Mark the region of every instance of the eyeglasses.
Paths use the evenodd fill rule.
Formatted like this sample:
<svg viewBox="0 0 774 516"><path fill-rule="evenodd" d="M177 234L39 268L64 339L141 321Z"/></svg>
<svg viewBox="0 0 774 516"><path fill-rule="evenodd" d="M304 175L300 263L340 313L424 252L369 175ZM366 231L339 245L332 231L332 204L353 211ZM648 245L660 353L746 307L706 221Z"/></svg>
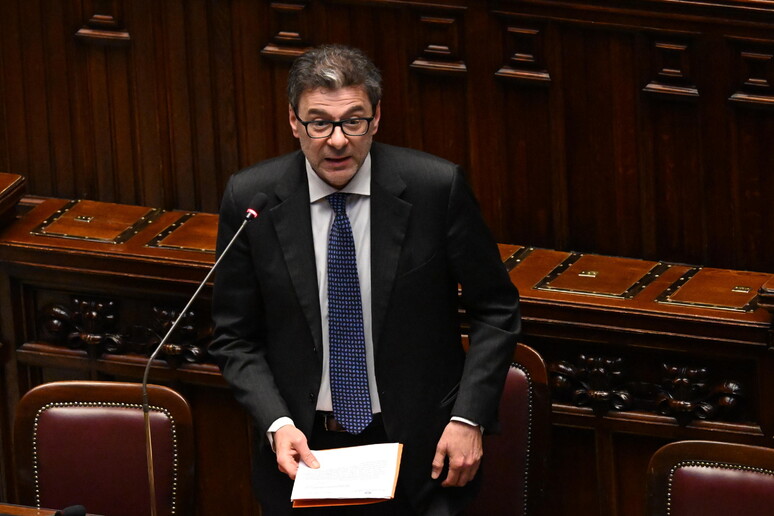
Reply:
<svg viewBox="0 0 774 516"><path fill-rule="evenodd" d="M333 133L336 127L340 127L346 136L360 136L365 135L369 130L370 124L375 117L356 117L337 121L323 120L305 121L300 119L296 113L297 120L304 126L309 137L315 139L329 138Z"/></svg>

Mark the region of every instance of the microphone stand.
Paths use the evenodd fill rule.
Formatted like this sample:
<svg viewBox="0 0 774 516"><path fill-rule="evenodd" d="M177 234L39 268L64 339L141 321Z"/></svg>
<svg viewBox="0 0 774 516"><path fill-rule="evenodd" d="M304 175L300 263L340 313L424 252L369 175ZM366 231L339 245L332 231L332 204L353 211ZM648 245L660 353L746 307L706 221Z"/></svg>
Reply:
<svg viewBox="0 0 774 516"><path fill-rule="evenodd" d="M148 476L151 510L151 516L157 516L154 470L152 448L152 441L150 421L148 393L148 379L151 365L160 351L164 348L167 341L179 324L186 313L205 285L249 221L257 217L258 213L257 209L252 207L247 210L245 218L219 257L209 271L165 335L149 357L144 371L142 383L142 406L144 417L146 457L148 468ZM265 194L258 193L253 199L251 206L259 206L260 210L266 202Z"/></svg>

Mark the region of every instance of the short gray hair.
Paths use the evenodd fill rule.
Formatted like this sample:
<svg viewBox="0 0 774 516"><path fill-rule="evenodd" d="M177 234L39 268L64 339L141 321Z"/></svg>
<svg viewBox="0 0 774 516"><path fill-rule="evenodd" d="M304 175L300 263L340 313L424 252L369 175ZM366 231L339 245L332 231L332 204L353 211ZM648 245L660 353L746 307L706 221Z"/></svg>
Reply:
<svg viewBox="0 0 774 516"><path fill-rule="evenodd" d="M337 44L317 46L297 58L290 69L287 89L288 99L293 110L297 111L299 101L302 94L306 91L321 88L329 90L335 90L352 86L363 86L374 109L380 101L382 93L381 74L371 60L361 50Z"/></svg>

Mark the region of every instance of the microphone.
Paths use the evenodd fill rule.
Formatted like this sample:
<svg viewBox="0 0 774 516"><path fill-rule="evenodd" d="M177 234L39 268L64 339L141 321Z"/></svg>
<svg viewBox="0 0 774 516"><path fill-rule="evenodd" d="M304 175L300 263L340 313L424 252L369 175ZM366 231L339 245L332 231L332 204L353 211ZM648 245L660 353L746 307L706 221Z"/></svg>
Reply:
<svg viewBox="0 0 774 516"><path fill-rule="evenodd" d="M222 260L226 255L248 222L257 218L260 212L268 202L267 196L261 192L257 192L251 200L245 213L243 221L218 258L178 316L155 349L149 357L144 371L142 383L142 406L144 417L146 443L146 456L148 467L148 475L150 494L151 516L157 516L156 506L155 485L153 465L148 393L147 387L150 368L152 363L171 335L177 327L186 313Z"/></svg>
<svg viewBox="0 0 774 516"><path fill-rule="evenodd" d="M86 508L82 505L74 505L55 512L54 516L86 516Z"/></svg>

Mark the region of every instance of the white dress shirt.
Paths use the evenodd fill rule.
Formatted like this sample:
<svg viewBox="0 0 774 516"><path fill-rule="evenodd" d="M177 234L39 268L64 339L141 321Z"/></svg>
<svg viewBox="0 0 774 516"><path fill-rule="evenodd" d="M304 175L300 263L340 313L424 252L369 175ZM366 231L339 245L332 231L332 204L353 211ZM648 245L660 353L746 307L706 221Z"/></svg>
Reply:
<svg viewBox="0 0 774 516"><path fill-rule="evenodd" d="M317 411L333 411L332 404L329 371L329 333L327 252L329 235L335 215L326 197L338 191L350 194L347 199L346 209L352 230L356 253L356 259L361 296L366 354L366 361L372 412L377 413L381 411L375 379L371 307L371 273L370 206L371 162L369 153L359 170L346 186L338 190L324 182L315 174L308 160L306 164L310 196L310 207L317 273L323 342L323 365L322 380L317 401Z"/></svg>
<svg viewBox="0 0 774 516"><path fill-rule="evenodd" d="M361 296L366 354L367 371L372 413L381 412L374 370L374 362L371 305L371 278L370 205L371 159L369 153L361 167L346 186L337 190L320 179L306 159L306 170L309 188L311 221L316 265L323 339L323 364L322 379L317 400L317 410L328 412L332 411L329 368L329 334L328 311L327 258L328 237L335 215L326 197L338 191L351 194L347 200L346 208L353 234ZM276 420L269 428L267 434L273 446L273 433L283 426L294 423L290 417L283 417Z"/></svg>

